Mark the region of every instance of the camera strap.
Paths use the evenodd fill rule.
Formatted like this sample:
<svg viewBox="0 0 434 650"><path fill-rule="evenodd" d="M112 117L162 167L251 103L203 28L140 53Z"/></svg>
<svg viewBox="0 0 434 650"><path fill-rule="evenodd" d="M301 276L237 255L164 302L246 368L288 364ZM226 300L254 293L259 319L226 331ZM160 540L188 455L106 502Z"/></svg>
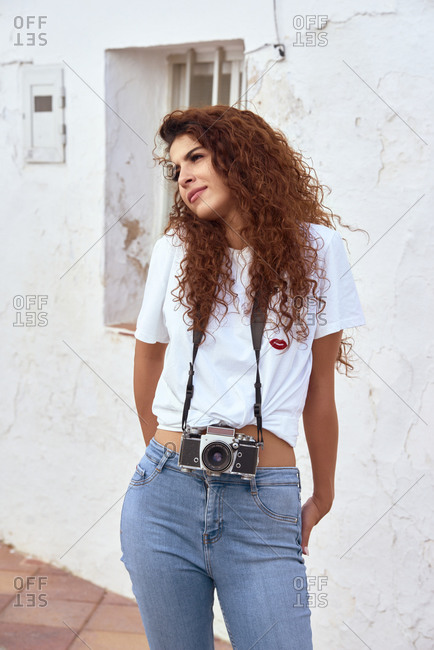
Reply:
<svg viewBox="0 0 434 650"><path fill-rule="evenodd" d="M263 448L262 423L262 403L261 386L259 370L260 351L265 323L265 315L259 307L257 298L255 295L250 321L252 341L256 356L257 371L255 385L255 395L254 412L257 422L257 441ZM198 330L193 330L193 351L192 362L190 362L190 366L183 412L182 419L182 429L185 433L187 421L187 417L194 391L193 380L194 371L193 368L199 345L202 338L202 333Z"/></svg>

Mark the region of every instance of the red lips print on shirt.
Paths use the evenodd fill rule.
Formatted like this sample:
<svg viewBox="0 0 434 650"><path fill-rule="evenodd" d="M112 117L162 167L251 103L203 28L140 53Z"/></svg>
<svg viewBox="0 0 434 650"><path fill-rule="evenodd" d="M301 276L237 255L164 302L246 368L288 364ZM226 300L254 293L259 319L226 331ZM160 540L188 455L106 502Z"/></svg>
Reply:
<svg viewBox="0 0 434 650"><path fill-rule="evenodd" d="M269 341L272 347L278 350L282 350L286 348L287 346L287 342L283 340L279 339L273 339Z"/></svg>

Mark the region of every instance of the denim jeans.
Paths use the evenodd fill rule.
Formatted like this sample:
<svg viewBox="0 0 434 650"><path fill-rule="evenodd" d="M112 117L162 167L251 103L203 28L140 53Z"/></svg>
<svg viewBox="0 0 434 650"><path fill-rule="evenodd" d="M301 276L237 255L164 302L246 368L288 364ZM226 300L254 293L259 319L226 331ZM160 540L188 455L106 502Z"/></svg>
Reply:
<svg viewBox="0 0 434 650"><path fill-rule="evenodd" d="M312 650L312 639L305 566L301 546L301 522L300 473L297 467L257 468L255 477L247 480L238 475L224 474L208 477L203 469L184 474L178 465L178 455L152 438L132 477L124 499L121 516L121 559L129 573L145 630L151 650L213 650L213 602L216 589L230 639L235 650Z"/></svg>

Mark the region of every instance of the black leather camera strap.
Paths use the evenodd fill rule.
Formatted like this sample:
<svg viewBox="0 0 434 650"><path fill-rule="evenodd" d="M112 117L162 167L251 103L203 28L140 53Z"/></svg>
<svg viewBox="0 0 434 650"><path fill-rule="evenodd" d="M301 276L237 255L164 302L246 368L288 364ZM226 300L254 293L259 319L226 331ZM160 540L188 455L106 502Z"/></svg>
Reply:
<svg viewBox="0 0 434 650"><path fill-rule="evenodd" d="M265 315L259 307L257 297L255 296L250 322L253 346L255 351L257 367L256 381L254 385L256 390L254 408L254 412L257 422L257 441L263 447L262 424L262 405L261 386L259 370L260 351L265 323ZM190 365L189 375L187 385L182 420L182 428L184 432L186 431L187 417L194 391L193 380L194 371L193 369L196 356L202 337L202 332L193 329L193 356Z"/></svg>

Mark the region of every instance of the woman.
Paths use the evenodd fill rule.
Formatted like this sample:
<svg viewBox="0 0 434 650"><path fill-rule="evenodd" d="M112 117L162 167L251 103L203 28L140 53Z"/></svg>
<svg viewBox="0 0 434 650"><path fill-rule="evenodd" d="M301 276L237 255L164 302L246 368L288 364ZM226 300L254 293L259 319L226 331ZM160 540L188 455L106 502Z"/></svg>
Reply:
<svg viewBox="0 0 434 650"><path fill-rule="evenodd" d="M330 509L333 502L338 426L334 395L334 370L341 365L351 368L342 329L365 324L343 243L322 203L323 191L313 172L280 134L253 112L223 106L175 111L164 118L159 134L166 146L166 156L157 158L176 185L175 200L164 235L157 240L152 253L141 311L137 322L134 385L136 404L147 449L134 474L124 500L121 522L122 559L130 575L151 650L207 650L213 647L213 604L215 588L234 649L311 649L312 639L304 557L312 529ZM183 432L206 434L211 425L248 436L258 455L257 468L209 473L203 465L195 469L182 461ZM301 414L312 465L314 491L301 508L299 475L294 452ZM250 321L255 297L259 312L266 315L259 360L253 347ZM193 353L193 329L203 335L195 357ZM186 395L187 379L193 385L195 390Z"/></svg>

